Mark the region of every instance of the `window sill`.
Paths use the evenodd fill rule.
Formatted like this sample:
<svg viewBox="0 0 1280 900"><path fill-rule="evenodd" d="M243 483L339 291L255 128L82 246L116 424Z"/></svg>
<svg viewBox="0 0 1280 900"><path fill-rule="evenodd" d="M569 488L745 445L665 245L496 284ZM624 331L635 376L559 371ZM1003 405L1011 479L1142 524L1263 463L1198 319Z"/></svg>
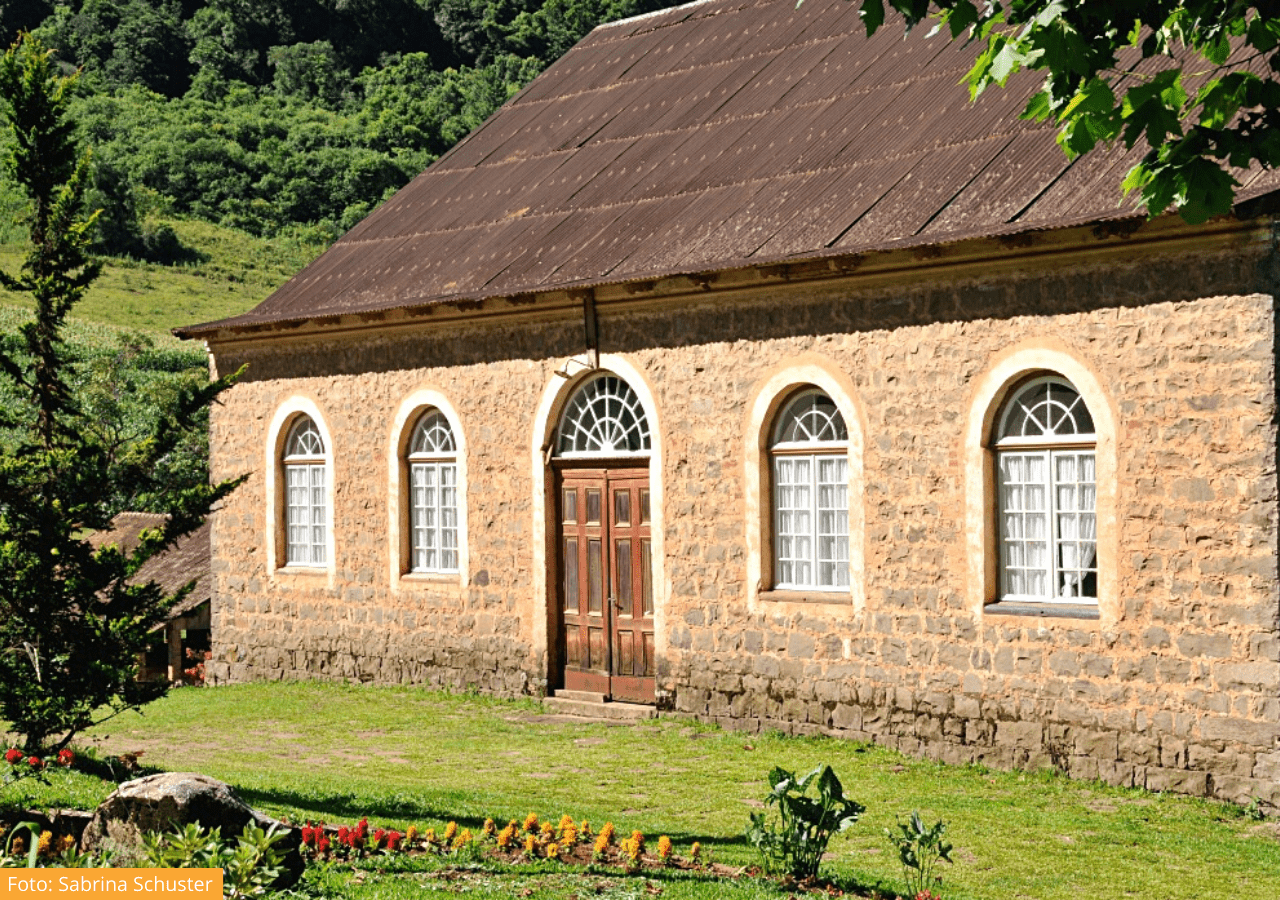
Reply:
<svg viewBox="0 0 1280 900"><path fill-rule="evenodd" d="M1005 615L1010 616L1056 618L1080 620L1097 620L1100 616L1097 604L1074 604L1018 601L998 601L984 605L984 615Z"/></svg>
<svg viewBox="0 0 1280 900"><path fill-rule="evenodd" d="M326 566L318 566L286 565L275 570L275 576L289 578L294 576L303 578L314 577L327 577L331 574L330 569Z"/></svg>
<svg viewBox="0 0 1280 900"><path fill-rule="evenodd" d="M458 585L461 581L461 574L457 572L425 572L414 571L404 573L399 576L399 582L403 585L416 585L420 586L439 585Z"/></svg>
<svg viewBox="0 0 1280 900"><path fill-rule="evenodd" d="M758 592L758 599L763 602L816 604L827 605L852 606L852 598L850 594L839 592L805 591L789 590L768 590Z"/></svg>

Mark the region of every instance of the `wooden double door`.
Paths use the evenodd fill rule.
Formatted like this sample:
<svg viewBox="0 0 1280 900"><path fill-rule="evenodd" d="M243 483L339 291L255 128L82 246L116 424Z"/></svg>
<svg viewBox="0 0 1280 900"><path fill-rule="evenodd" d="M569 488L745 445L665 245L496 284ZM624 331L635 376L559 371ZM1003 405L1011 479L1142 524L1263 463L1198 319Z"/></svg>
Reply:
<svg viewBox="0 0 1280 900"><path fill-rule="evenodd" d="M647 703L655 701L653 566L650 530L650 496L648 467L562 469L557 472L557 517L559 524L559 632L564 688L603 694L610 699Z"/></svg>

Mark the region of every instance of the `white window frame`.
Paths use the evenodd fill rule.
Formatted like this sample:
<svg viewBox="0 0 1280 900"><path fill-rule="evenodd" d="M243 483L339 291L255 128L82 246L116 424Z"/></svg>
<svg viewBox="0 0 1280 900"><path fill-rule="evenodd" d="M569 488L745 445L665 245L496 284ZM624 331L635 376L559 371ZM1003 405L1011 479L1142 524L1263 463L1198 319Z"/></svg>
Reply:
<svg viewBox="0 0 1280 900"><path fill-rule="evenodd" d="M836 404L826 392L808 388L793 396L784 406L775 425L769 451L771 460L773 524L773 589L838 593L850 591L848 480L848 429ZM833 413L822 422L809 411L807 424L797 411L818 397L831 404ZM824 555L824 539L835 539L828 545L832 552ZM824 514L829 527L824 531ZM787 546L793 551L784 556Z"/></svg>
<svg viewBox="0 0 1280 900"><path fill-rule="evenodd" d="M281 461L284 477L284 527L285 565L291 567L326 568L329 564L327 453L322 432L310 415L299 414L291 424L285 442Z"/></svg>
<svg viewBox="0 0 1280 900"><path fill-rule="evenodd" d="M460 571L460 540L461 536L458 494L460 489L457 445L449 419L438 409L430 408L420 415L413 429L406 458L409 475L409 546L410 572L455 574Z"/></svg>
<svg viewBox="0 0 1280 900"><path fill-rule="evenodd" d="M1022 383L1011 393L999 415L994 450L999 599L1003 602L1051 604L1098 605L1098 567L1097 434L1092 415L1079 391L1069 380L1057 375L1041 375ZM1027 416L1017 434L1009 433L1015 414L1045 408L1047 403L1060 418ZM1023 399L1047 385L1047 400L1028 408ZM1029 516L1040 517L1042 533L1038 540L1027 535ZM1017 590L1015 575L1022 572L1023 587L1029 588L1033 580L1043 580L1044 591ZM1044 562L1039 565L1031 565L1032 544L1044 543ZM1077 476L1069 481L1059 475L1061 467L1069 461ZM1093 596L1081 594L1090 574L1093 580ZM1044 499L1039 506L1028 508L1028 498L1037 494ZM1053 399L1054 386L1066 392L1065 403ZM1094 473L1091 481L1078 475L1087 463ZM1024 476L1014 482L1008 479L1016 467ZM1019 524L1020 536L1009 534L1015 518ZM1031 479L1029 471L1038 464L1041 474ZM1074 535L1063 534L1069 522ZM1064 508L1069 494L1073 508ZM1092 495L1091 503L1080 499Z"/></svg>

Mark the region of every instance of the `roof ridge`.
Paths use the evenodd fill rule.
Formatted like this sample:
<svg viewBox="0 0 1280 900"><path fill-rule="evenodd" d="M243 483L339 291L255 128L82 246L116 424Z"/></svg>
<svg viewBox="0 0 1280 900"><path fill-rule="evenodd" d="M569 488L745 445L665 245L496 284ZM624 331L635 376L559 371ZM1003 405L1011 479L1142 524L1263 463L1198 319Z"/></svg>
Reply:
<svg viewBox="0 0 1280 900"><path fill-rule="evenodd" d="M722 0L694 0L690 2L647 12L597 25L591 33L602 31L616 26L640 21L668 14L677 11L717 2L722 2Z"/></svg>

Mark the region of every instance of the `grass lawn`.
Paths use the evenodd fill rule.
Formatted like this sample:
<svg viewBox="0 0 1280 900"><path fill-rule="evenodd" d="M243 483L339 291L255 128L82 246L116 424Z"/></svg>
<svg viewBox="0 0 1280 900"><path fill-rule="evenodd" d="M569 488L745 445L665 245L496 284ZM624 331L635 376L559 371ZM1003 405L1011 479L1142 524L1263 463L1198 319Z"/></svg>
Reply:
<svg viewBox="0 0 1280 900"><path fill-rule="evenodd" d="M486 815L500 822L528 814L613 822L622 835L639 828L653 841L667 833L683 855L695 839L712 849L715 861L740 867L756 860L741 834L765 790L764 776L775 763L801 772L827 761L868 812L852 831L835 838L824 872L847 886L896 885L900 868L882 831L913 809L947 822L956 865L944 868L946 898L1067 900L1138 897L1162 900L1280 896L1280 841L1272 824L1254 822L1235 806L1072 782L1055 775L993 772L975 767L948 767L849 742L727 732L675 717L626 726L574 722L544 715L540 705L383 687L279 683L176 691L141 714L123 715L89 735L84 743L104 755L143 751L142 762L170 771L200 771L233 784L248 802L273 814L343 824L367 815L374 826L440 828L451 819L477 832ZM745 898L787 896L766 882L710 880L695 873L569 875L547 862L521 867L443 867L433 860L397 860L324 872L316 883L331 895L361 898L453 896L493 897L645 896L658 886L668 898ZM59 772L52 789L21 783L7 790L5 802L91 807L111 790L111 783Z"/></svg>

